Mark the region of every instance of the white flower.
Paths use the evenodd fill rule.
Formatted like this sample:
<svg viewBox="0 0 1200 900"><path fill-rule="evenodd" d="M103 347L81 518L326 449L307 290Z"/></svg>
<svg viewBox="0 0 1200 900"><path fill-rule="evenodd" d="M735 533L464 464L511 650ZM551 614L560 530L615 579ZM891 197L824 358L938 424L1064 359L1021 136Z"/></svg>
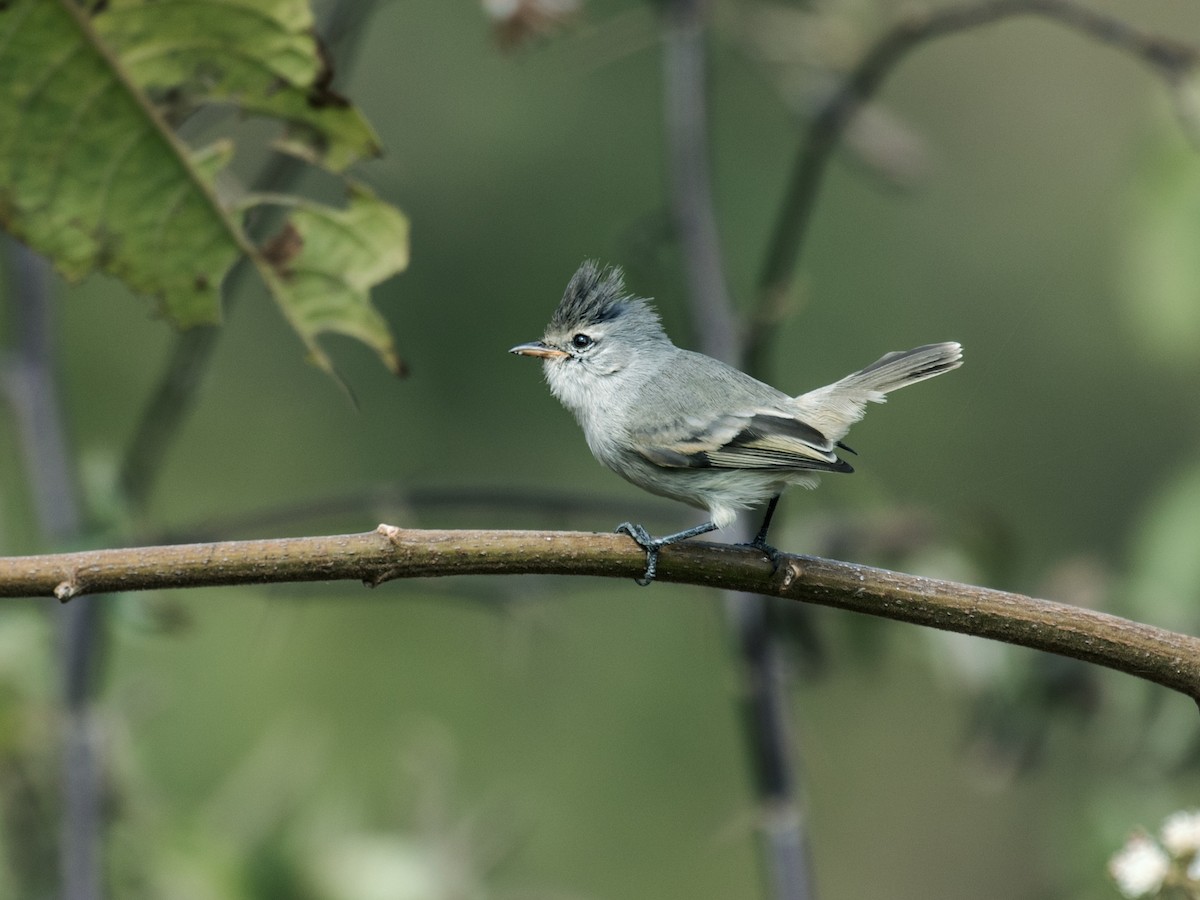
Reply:
<svg viewBox="0 0 1200 900"><path fill-rule="evenodd" d="M1200 850L1200 811L1179 811L1169 816L1162 825L1161 836L1163 844L1172 855L1179 857L1191 855Z"/></svg>
<svg viewBox="0 0 1200 900"><path fill-rule="evenodd" d="M1128 898L1135 898L1158 892L1170 868L1170 859L1160 846L1144 833L1136 833L1129 838L1125 845L1109 862L1109 872L1121 893Z"/></svg>
<svg viewBox="0 0 1200 900"><path fill-rule="evenodd" d="M1193 857L1186 870L1186 876L1191 882L1195 883L1200 882L1200 853Z"/></svg>

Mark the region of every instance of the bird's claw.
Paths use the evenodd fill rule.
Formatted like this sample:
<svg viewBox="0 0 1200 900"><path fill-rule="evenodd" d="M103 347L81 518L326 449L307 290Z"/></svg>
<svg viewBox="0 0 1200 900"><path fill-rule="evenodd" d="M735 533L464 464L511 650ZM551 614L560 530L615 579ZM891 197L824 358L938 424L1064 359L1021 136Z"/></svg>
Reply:
<svg viewBox="0 0 1200 900"><path fill-rule="evenodd" d="M766 543L765 539L757 536L753 541L737 544L740 546L755 549L762 553L772 565L772 574L778 571L784 554L776 548Z"/></svg>
<svg viewBox="0 0 1200 900"><path fill-rule="evenodd" d="M662 546L662 542L653 538L642 525L626 522L621 524L615 529L615 533L623 533L631 537L647 554L647 565L643 577L635 579L636 583L641 586L647 586L655 579L659 550Z"/></svg>

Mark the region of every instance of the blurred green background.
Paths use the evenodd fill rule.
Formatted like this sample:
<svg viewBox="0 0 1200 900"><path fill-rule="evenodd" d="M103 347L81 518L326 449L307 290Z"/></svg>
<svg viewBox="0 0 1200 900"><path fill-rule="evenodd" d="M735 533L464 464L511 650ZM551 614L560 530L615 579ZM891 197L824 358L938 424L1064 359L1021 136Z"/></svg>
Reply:
<svg viewBox="0 0 1200 900"><path fill-rule="evenodd" d="M108 855L115 897L359 897L734 898L763 896L753 792L738 728L738 676L717 595L695 588L562 578L476 579L209 590L112 599L100 711L113 774ZM897 69L874 110L917 157L920 173L899 185L850 155L836 161L823 188L791 315L776 335L768 380L793 394L831 381L891 350L952 338L967 348L963 370L877 407L851 435L858 473L785 498L773 537L782 550L820 552L1084 604L1195 633L1200 590L1200 155L1189 146L1161 83L1137 62L1040 19L1019 19L928 44ZM389 153L356 173L412 218L412 267L375 292L412 374L398 383L359 345L328 341L359 408L316 369L257 289L232 307L196 409L171 453L141 532L96 535L99 546L164 534L219 538L368 530L381 520L418 527L611 529L622 517L591 501L623 501L654 530L687 526L690 512L646 497L599 467L532 364L505 351L539 335L569 276L585 256L626 265L631 289L655 299L676 342L694 346L665 206L660 24L647 3L588 0L579 19L543 40L504 52L477 2L383 2L334 85L366 111ZM824 656L798 658L793 711L820 897L1115 897L1103 864L1131 829L1198 802L1196 709L1183 699L1118 676L980 642L820 609L797 625L819 636ZM902 8L893 3L763 4L726 0L713 7L710 113L717 208L732 293L746 310L804 121L793 101L821 83L805 44L816 40L823 66L851 62ZM59 333L63 403L93 509L103 509L117 464L175 337L118 284L98 277L61 293ZM52 609L25 601L3 610L4 753L47 767L29 778L53 783ZM352 512L323 513L329 500L384 488L562 494L574 510L514 511L501 502L462 505L366 503ZM0 423L0 549L9 554L41 551L11 419ZM1102 5L1148 29L1200 45L1200 11L1187 0ZM281 525L264 513L312 501L315 511ZM412 892L372 893L374 878Z"/></svg>

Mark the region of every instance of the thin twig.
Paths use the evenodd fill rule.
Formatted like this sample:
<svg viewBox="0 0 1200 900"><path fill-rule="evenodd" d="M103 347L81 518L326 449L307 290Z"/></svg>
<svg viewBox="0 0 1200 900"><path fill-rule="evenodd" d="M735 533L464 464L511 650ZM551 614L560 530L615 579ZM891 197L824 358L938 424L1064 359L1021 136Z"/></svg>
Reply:
<svg viewBox="0 0 1200 900"><path fill-rule="evenodd" d="M884 81L911 52L931 40L974 29L1018 16L1032 15L1049 19L1088 38L1133 56L1151 68L1173 91L1200 63L1200 50L1166 37L1147 33L1119 19L1066 0L993 0L909 14L891 27L872 46L812 119L797 153L758 283L758 305L747 336L747 356L752 368L758 368L792 283L803 250L825 170L859 108L877 94Z"/></svg>
<svg viewBox="0 0 1200 900"><path fill-rule="evenodd" d="M62 601L90 593L245 584L356 580L375 586L391 579L476 574L590 575L630 579L643 574L646 554L624 535L571 532L432 530L400 529L385 525L362 534L100 550L0 559L0 597L56 597ZM1200 700L1200 639L1097 611L1001 591L813 557L784 555L777 570L752 548L692 541L662 549L657 580L752 592L816 604L996 640L1066 656L1125 672Z"/></svg>

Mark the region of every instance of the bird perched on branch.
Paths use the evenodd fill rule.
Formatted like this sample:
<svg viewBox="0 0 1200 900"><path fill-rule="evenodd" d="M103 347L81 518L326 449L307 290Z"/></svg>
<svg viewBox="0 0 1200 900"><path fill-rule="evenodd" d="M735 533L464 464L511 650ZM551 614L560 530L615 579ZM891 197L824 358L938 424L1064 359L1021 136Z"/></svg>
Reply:
<svg viewBox="0 0 1200 900"><path fill-rule="evenodd" d="M792 485L815 487L820 472L852 472L852 467L837 455L839 450L854 452L841 442L852 424L862 418L867 402L884 402L887 393L960 367L963 349L955 342L929 344L907 351L889 353L867 367L832 384L792 397L718 360L673 345L651 304L626 292L621 269L585 261L572 278L541 340L512 347L511 353L542 358L545 377L553 394L575 415L596 459L640 488L708 511L710 522L656 539L641 526L626 522L616 530L630 535L647 553L647 567L640 584L654 580L660 547L731 525L739 510L767 504L762 526L751 544L776 562L779 552L766 543L769 527L782 491Z"/></svg>

